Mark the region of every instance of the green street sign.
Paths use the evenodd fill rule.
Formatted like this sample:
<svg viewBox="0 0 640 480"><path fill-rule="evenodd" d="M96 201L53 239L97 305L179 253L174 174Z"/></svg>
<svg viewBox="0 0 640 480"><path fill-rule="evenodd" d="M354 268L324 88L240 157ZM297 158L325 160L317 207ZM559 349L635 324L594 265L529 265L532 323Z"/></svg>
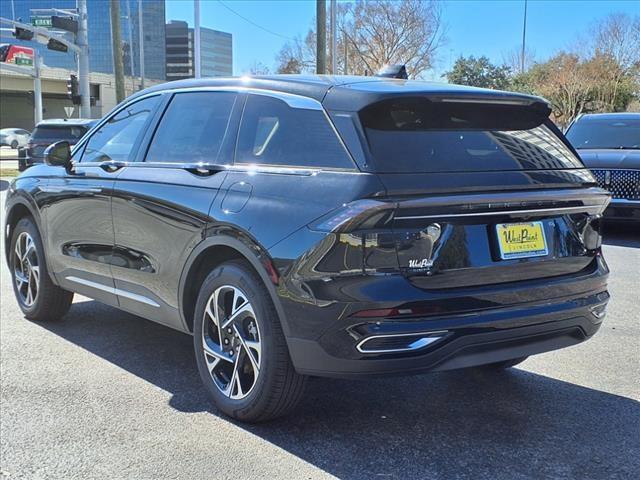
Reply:
<svg viewBox="0 0 640 480"><path fill-rule="evenodd" d="M31 23L33 26L40 27L51 28L52 26L52 21L51 16L37 16L35 17L31 17Z"/></svg>
<svg viewBox="0 0 640 480"><path fill-rule="evenodd" d="M25 66L33 66L33 58L28 57L24 56L16 56L15 59L15 63L16 65Z"/></svg>

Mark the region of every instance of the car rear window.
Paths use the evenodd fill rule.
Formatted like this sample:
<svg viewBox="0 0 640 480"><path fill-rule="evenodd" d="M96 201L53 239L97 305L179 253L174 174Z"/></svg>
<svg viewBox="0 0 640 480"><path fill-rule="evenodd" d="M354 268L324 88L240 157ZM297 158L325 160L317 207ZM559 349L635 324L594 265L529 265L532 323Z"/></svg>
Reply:
<svg viewBox="0 0 640 480"><path fill-rule="evenodd" d="M563 141L557 136L555 128L541 111L528 106L493 104L432 102L428 100L411 98L379 102L362 110L360 116L374 164L374 170L381 173L477 172L498 171L585 168Z"/></svg>
<svg viewBox="0 0 640 480"><path fill-rule="evenodd" d="M72 144L77 143L80 139L88 130L88 129L82 126L71 125L69 126L38 126L33 132L31 136L31 140L40 143L53 143L59 141L68 141Z"/></svg>
<svg viewBox="0 0 640 480"><path fill-rule="evenodd" d="M587 117L574 123L567 133L567 137L572 144L577 149L640 149L640 118L620 119L596 119Z"/></svg>

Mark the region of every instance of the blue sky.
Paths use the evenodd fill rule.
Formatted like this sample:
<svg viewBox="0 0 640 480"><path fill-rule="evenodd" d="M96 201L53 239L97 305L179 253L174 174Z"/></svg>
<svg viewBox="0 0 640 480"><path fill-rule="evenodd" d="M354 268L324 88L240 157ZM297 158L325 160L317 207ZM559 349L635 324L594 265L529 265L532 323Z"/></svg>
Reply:
<svg viewBox="0 0 640 480"><path fill-rule="evenodd" d="M255 62L260 62L273 69L276 54L287 39L300 35L304 36L314 21L316 0L201 0L201 26L233 33L234 75L245 73ZM441 50L436 70L427 74L427 78L438 78L441 72L448 69L451 61L461 55L486 55L495 62L501 62L506 53L520 45L522 32L523 0L486 1L479 0L445 0L443 4L448 41ZM612 12L624 12L634 15L640 15L640 1L626 0L579 1L575 0L528 0L527 44L535 51L536 59L543 59L575 42L578 36L586 33L590 24ZM193 0L166 0L166 19L185 20L193 25Z"/></svg>

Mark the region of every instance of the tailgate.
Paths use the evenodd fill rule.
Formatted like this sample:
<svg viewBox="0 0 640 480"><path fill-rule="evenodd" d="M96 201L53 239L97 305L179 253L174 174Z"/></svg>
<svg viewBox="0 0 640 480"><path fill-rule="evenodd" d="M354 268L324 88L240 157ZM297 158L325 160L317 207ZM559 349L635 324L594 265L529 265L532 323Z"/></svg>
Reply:
<svg viewBox="0 0 640 480"><path fill-rule="evenodd" d="M436 195L398 200L393 222L393 228L400 271L419 287L433 289L477 286L574 274L591 268L600 249L600 218L609 201L609 193L597 188L568 189L453 195Z"/></svg>

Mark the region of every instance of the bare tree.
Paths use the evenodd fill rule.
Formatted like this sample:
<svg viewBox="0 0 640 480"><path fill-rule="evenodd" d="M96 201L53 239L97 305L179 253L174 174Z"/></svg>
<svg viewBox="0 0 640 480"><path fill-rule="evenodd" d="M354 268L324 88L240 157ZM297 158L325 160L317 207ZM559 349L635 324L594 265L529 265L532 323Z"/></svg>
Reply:
<svg viewBox="0 0 640 480"><path fill-rule="evenodd" d="M625 94L627 84L631 79L640 79L640 16L633 17L622 13L615 13L609 15L594 25L591 30L591 38L593 38L592 52L590 52L594 59L599 59L600 64L607 64L607 67L598 69L604 87L598 90L598 98L608 110L615 110L620 101L619 96Z"/></svg>
<svg viewBox="0 0 640 480"><path fill-rule="evenodd" d="M249 67L248 72L251 75L269 75L270 71L269 67L258 61L254 61L252 65Z"/></svg>
<svg viewBox="0 0 640 480"><path fill-rule="evenodd" d="M405 64L409 75L413 77L419 76L425 71L433 66L437 51L442 45L444 38L441 4L432 0L407 0L399 2L375 1L358 1L355 5L351 22L344 31L347 40L369 72L374 73L387 64L400 63Z"/></svg>
<svg viewBox="0 0 640 480"><path fill-rule="evenodd" d="M373 74L387 64L396 63L405 63L410 77L417 77L433 66L439 49L444 41L444 26L440 4L434 0L415 0L389 1L373 0L367 1L359 0L354 3L339 3L337 13L337 45L336 49L338 72L357 74ZM315 31L311 28L304 40L299 39L285 44L276 58L278 73L297 73L313 71L315 63Z"/></svg>
<svg viewBox="0 0 640 480"><path fill-rule="evenodd" d="M507 52L502 55L504 65L508 66L512 72L520 74L525 73L534 65L536 54L535 50L527 47L524 52L524 72L521 72L522 63L522 48L518 46Z"/></svg>

